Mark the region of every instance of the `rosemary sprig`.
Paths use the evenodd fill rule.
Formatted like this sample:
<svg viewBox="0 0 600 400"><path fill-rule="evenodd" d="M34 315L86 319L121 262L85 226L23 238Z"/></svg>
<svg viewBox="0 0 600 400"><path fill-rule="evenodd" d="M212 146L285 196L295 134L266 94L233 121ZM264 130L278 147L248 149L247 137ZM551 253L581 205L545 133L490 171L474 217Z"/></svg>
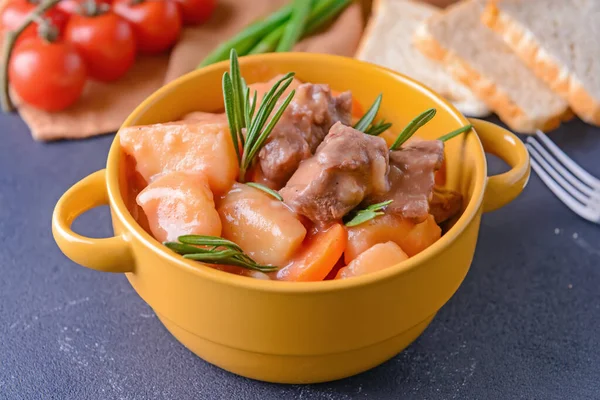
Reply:
<svg viewBox="0 0 600 400"><path fill-rule="evenodd" d="M427 123L435 116L436 112L436 108L432 108L427 110L420 114L416 117L404 128L390 148L391 151L396 150L400 148L415 132Z"/></svg>
<svg viewBox="0 0 600 400"><path fill-rule="evenodd" d="M468 124L451 132L440 137L438 140L445 142L455 137L472 129L472 124Z"/></svg>
<svg viewBox="0 0 600 400"><path fill-rule="evenodd" d="M392 200L388 200L383 202L374 204L367 207L366 209L356 212L352 219L345 223L346 226L351 227L356 226L375 218L378 216L385 214L382 210L394 201Z"/></svg>
<svg viewBox="0 0 600 400"><path fill-rule="evenodd" d="M379 94L372 105L358 122L354 125L354 129L364 132L367 130L374 120L379 110L381 104L382 98L382 94Z"/></svg>
<svg viewBox="0 0 600 400"><path fill-rule="evenodd" d="M290 72L276 82L264 97L257 109L257 97L255 92L251 102L249 90L241 74L236 50L232 48L230 56L230 71L224 73L222 83L225 109L234 146L237 152L240 166L240 174L239 181L243 183L247 172L256 156L294 96L295 90L291 91L275 111L275 108L279 100L293 81L294 73Z"/></svg>
<svg viewBox="0 0 600 400"><path fill-rule="evenodd" d="M284 201L282 197L277 191L273 190L266 186L258 183L252 182L247 182L246 185L260 190L270 195L276 199L280 201Z"/></svg>
<svg viewBox="0 0 600 400"><path fill-rule="evenodd" d="M276 271L279 267L259 264L243 252L241 248L235 243L225 239L218 237L198 235L184 235L177 238L179 242L164 242L165 246L187 259L204 262L210 264L219 264L232 265L263 272L269 272Z"/></svg>
<svg viewBox="0 0 600 400"><path fill-rule="evenodd" d="M377 136L384 132L392 126L392 123L386 123L384 119L380 119L377 123L371 125L364 133L369 135L376 136Z"/></svg>

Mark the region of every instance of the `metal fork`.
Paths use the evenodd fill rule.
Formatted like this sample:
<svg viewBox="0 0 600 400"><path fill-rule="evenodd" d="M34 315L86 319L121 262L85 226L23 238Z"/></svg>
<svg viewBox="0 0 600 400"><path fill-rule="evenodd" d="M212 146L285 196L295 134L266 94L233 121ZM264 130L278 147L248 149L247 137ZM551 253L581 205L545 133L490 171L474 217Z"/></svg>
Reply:
<svg viewBox="0 0 600 400"><path fill-rule="evenodd" d="M553 193L574 212L586 220L600 224L600 180L587 172L570 158L542 132L538 130L535 135L527 138L527 147L531 156L531 166L537 174Z"/></svg>

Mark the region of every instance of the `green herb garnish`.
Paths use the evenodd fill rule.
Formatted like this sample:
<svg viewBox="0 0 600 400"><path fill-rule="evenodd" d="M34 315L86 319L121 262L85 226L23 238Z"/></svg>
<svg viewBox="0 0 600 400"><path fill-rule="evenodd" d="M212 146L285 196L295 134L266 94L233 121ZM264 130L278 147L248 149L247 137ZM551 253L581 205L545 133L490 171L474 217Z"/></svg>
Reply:
<svg viewBox="0 0 600 400"><path fill-rule="evenodd" d="M203 262L210 264L221 264L232 265L263 272L269 272L276 271L279 267L259 264L243 252L241 248L233 242L219 237L196 235L185 235L178 237L178 242L164 242L165 246L187 259Z"/></svg>
<svg viewBox="0 0 600 400"><path fill-rule="evenodd" d="M396 150L400 148L415 132L427 123L435 116L436 112L436 108L432 108L427 110L420 114L416 117L404 128L390 148L391 151Z"/></svg>
<svg viewBox="0 0 600 400"><path fill-rule="evenodd" d="M233 37L219 46L203 59L197 68L203 67L217 62L226 60L230 54L231 50L234 49L240 54L245 55L253 48L260 39L278 27L286 24L290 17L293 9L291 5L286 5L263 20L258 21L250 25Z"/></svg>
<svg viewBox="0 0 600 400"><path fill-rule="evenodd" d="M302 38L316 31L323 25L342 11L346 6L350 4L350 0L318 0L313 6L303 31ZM249 50L248 54L258 54L271 52L275 51L287 28L291 21L288 21L278 26L265 36L253 47Z"/></svg>
<svg viewBox="0 0 600 400"><path fill-rule="evenodd" d="M294 7L295 4L289 4L264 19L251 24L232 38L222 44L201 61L199 68L227 59L231 49L235 49L239 55L265 53L275 51L289 25L292 23ZM350 4L352 0L313 0L308 18L303 26L301 37L305 37L315 32L337 15ZM285 45L291 49L292 45Z"/></svg>
<svg viewBox="0 0 600 400"><path fill-rule="evenodd" d="M453 131L445 135L441 136L438 140L445 142L455 137L472 129L472 124L467 124L469 125L464 126Z"/></svg>
<svg viewBox="0 0 600 400"><path fill-rule="evenodd" d="M313 1L311 0L294 0L292 14L290 20L285 27L280 41L276 48L276 52L284 52L291 51L294 46L301 36L307 22Z"/></svg>
<svg viewBox="0 0 600 400"><path fill-rule="evenodd" d="M285 91L293 81L294 73L289 73L277 81L264 97L257 110L257 97L255 92L251 102L249 90L241 76L236 50L232 49L230 60L230 71L223 74L223 93L226 113L234 146L238 155L240 168L240 174L239 181L244 183L246 174L254 159L295 94L295 90L291 91L279 107L275 110L277 103Z"/></svg>
<svg viewBox="0 0 600 400"><path fill-rule="evenodd" d="M369 135L376 136L377 136L384 132L392 126L392 123L386 123L384 119L380 119L377 123L371 125L364 133Z"/></svg>
<svg viewBox="0 0 600 400"><path fill-rule="evenodd" d="M356 212L352 219L345 223L346 226L351 227L356 226L373 219L379 216L384 214L383 209L393 202L393 200L388 200L383 202L374 204L367 207L366 209Z"/></svg>
<svg viewBox="0 0 600 400"><path fill-rule="evenodd" d="M264 185L257 183L253 182L249 182L245 184L247 185L260 190L270 195L280 201L284 201L281 195L276 191Z"/></svg>
<svg viewBox="0 0 600 400"><path fill-rule="evenodd" d="M362 132L366 132L366 131L374 120L379 110L381 104L382 98L382 94L379 94L372 105L370 107L360 120L355 124L353 128Z"/></svg>
<svg viewBox="0 0 600 400"><path fill-rule="evenodd" d="M351 4L352 0L322 0L315 5L314 6L309 21L304 30L303 37L307 36L313 33L335 17L349 5Z"/></svg>

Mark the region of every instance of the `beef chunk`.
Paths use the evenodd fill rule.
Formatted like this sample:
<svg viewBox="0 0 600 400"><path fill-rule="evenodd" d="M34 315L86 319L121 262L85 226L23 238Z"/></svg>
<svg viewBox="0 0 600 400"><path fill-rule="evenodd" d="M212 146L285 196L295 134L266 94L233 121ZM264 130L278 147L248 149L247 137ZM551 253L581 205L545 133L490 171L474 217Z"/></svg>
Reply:
<svg viewBox="0 0 600 400"><path fill-rule="evenodd" d="M294 98L273 130L258 156L263 175L273 183L269 186L281 188L297 169L301 161L310 157L315 151L333 125L338 122L348 125L351 121L351 115L352 97L350 92L345 92L334 98L328 85L304 83L298 85Z"/></svg>
<svg viewBox="0 0 600 400"><path fill-rule="evenodd" d="M302 162L287 184L280 192L286 203L298 213L307 217L315 223L324 224L340 219L359 204L369 195L382 195L389 190L387 175L389 169L388 150L386 143L382 138L370 136L338 122L332 128L312 157Z"/></svg>
<svg viewBox="0 0 600 400"><path fill-rule="evenodd" d="M387 194L370 196L364 204L373 204L388 200L394 200L387 208L387 212L400 215L417 223L425 221L430 211L429 203L432 198L432 193L434 185L435 173L441 166L444 158L444 143L437 140L432 141L413 139L399 150L390 152L390 168L389 179L390 189Z"/></svg>
<svg viewBox="0 0 600 400"><path fill-rule="evenodd" d="M462 196L460 193L450 190L438 187L434 187L433 192L432 199L430 202L430 213L434 216L436 223L439 224L451 218L460 212L462 207Z"/></svg>

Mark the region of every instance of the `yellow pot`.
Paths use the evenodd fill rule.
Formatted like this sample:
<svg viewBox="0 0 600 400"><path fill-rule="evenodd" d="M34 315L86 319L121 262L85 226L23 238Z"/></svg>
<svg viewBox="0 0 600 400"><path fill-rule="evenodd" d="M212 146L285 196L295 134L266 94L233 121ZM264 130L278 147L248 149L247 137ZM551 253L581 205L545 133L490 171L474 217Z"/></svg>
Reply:
<svg viewBox="0 0 600 400"><path fill-rule="evenodd" d="M123 156L117 135L109 153L106 169L92 174L70 188L57 203L52 222L54 238L63 252L74 262L95 270L125 273L133 288L151 306L165 326L179 341L204 360L237 374L260 380L284 383L307 383L333 380L353 375L374 367L399 353L421 334L439 310L456 291L469 269L474 253L482 212L496 209L513 200L523 189L529 177L529 157L521 141L508 131L485 121L471 120L477 131L447 142L448 185L463 193L468 202L462 216L440 240L418 255L396 266L365 276L344 280L304 283L262 281L221 272L196 262L186 260L165 248L139 226L126 207L127 182L123 172ZM303 81L330 84L334 90L351 90L366 108L381 91L385 95L380 114L393 124L396 131L419 113L430 107L438 108L437 116L418 133L421 137L434 138L469 123L456 109L429 89L395 72L347 58L325 55L294 53L279 53L241 58L241 70L248 82L263 81L278 73L293 71ZM222 109L221 78L229 64L221 63L188 74L158 90L134 111L123 126L172 121L191 111L215 111ZM110 204L115 237L103 239L85 238L69 229L75 218L94 206ZM508 172L487 178L485 151L499 156L512 167Z"/></svg>

